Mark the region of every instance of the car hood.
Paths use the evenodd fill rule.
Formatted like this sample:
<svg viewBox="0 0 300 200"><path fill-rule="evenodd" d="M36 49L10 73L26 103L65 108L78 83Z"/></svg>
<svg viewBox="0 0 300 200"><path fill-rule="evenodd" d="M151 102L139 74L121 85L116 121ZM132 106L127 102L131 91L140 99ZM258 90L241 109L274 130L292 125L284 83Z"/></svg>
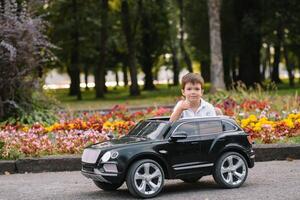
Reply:
<svg viewBox="0 0 300 200"><path fill-rule="evenodd" d="M107 141L95 144L90 147L95 148L101 148L106 149L111 148L111 149L124 146L135 144L142 144L149 143L153 141L152 139L143 137L138 137L126 136L119 139L114 139Z"/></svg>

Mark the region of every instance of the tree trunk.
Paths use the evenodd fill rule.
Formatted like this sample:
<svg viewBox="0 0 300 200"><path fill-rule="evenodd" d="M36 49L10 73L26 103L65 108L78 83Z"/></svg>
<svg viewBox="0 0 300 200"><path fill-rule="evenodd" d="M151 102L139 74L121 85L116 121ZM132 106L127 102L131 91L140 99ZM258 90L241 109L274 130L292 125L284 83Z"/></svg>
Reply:
<svg viewBox="0 0 300 200"><path fill-rule="evenodd" d="M210 50L211 60L210 58L211 64L211 92L215 92L220 89L222 90L225 89L224 78L223 66L222 49L221 39L220 26L221 24L220 19L220 15L221 1L219 0L208 0L209 23L210 37Z"/></svg>
<svg viewBox="0 0 300 200"><path fill-rule="evenodd" d="M293 87L295 86L294 79L294 67L290 62L288 56L288 49L287 45L284 45L284 50L283 48L285 60L287 71L288 71L289 83L290 86Z"/></svg>
<svg viewBox="0 0 300 200"><path fill-rule="evenodd" d="M126 63L123 63L122 68L123 76L124 86L128 86L128 78L127 69L127 65L124 64Z"/></svg>
<svg viewBox="0 0 300 200"><path fill-rule="evenodd" d="M192 62L188 53L186 50L184 43L184 33L185 35L184 28L184 17L183 0L176 0L178 1L179 11L179 24L180 42L180 46L183 57L185 62L187 66L187 68L189 72L193 72L192 63Z"/></svg>
<svg viewBox="0 0 300 200"><path fill-rule="evenodd" d="M234 56L231 70L232 74L232 78L234 82L238 81L238 78L239 74L238 76L239 62L239 56Z"/></svg>
<svg viewBox="0 0 300 200"><path fill-rule="evenodd" d="M137 79L137 75L136 56L136 48L133 31L132 28L132 21L130 17L129 8L129 6L127 0L122 0L121 6L122 24L123 29L125 36L127 45L128 57L128 61L130 76L131 77L130 94L132 96L136 96L140 95L140 92Z"/></svg>
<svg viewBox="0 0 300 200"><path fill-rule="evenodd" d="M268 44L265 50L265 57L263 61L263 68L261 74L261 79L262 81L266 79L266 70L269 66L270 55L269 46Z"/></svg>
<svg viewBox="0 0 300 200"><path fill-rule="evenodd" d="M142 68L145 75L144 84L144 90L154 90L155 88L155 87L153 83L153 76L152 69L153 63L147 62L149 63L144 63Z"/></svg>
<svg viewBox="0 0 300 200"><path fill-rule="evenodd" d="M88 79L89 71L89 67L90 66L86 65L84 67L84 74L85 86L86 84L85 90L88 91L89 90L88 85Z"/></svg>
<svg viewBox="0 0 300 200"><path fill-rule="evenodd" d="M105 89L105 71L107 52L107 42L108 34L107 36L108 22L108 0L101 0L101 13L100 17L101 19L100 38L100 56L99 54L100 60L98 67L97 65L95 76L95 84L96 94L96 98L100 98L104 97Z"/></svg>
<svg viewBox="0 0 300 200"><path fill-rule="evenodd" d="M240 53L239 79L248 86L254 86L255 83L261 83L260 66L260 38L254 33L244 33L242 37L243 38L242 45Z"/></svg>
<svg viewBox="0 0 300 200"><path fill-rule="evenodd" d="M115 76L116 82L116 86L119 86L119 81L118 70L115 70Z"/></svg>
<svg viewBox="0 0 300 200"><path fill-rule="evenodd" d="M274 60L272 73L271 80L276 83L281 83L282 81L280 80L279 73L279 67L281 51L281 47L283 38L283 31L281 25L279 25L277 31L276 39L275 48Z"/></svg>
<svg viewBox="0 0 300 200"><path fill-rule="evenodd" d="M75 78L72 68L71 63L70 66L67 67L67 72L70 78L70 82L69 93L70 96L74 96L77 95L77 90L75 82Z"/></svg>
<svg viewBox="0 0 300 200"><path fill-rule="evenodd" d="M176 49L172 43L171 45L172 58L173 70L173 85L175 86L179 85L179 75L180 69L178 68L180 68L178 60L177 53Z"/></svg>
<svg viewBox="0 0 300 200"><path fill-rule="evenodd" d="M0 120L3 119L4 115L4 106L1 95L0 98Z"/></svg>
<svg viewBox="0 0 300 200"><path fill-rule="evenodd" d="M224 79L226 88L230 88L230 87L232 83L232 78L230 72L231 66L232 54L231 56L229 52L224 52L223 62L224 64L223 63L224 69Z"/></svg>
<svg viewBox="0 0 300 200"><path fill-rule="evenodd" d="M205 81L206 82L210 82L210 70L209 61L207 60L201 60L201 70L200 68L201 75Z"/></svg>
<svg viewBox="0 0 300 200"><path fill-rule="evenodd" d="M74 19L72 30L71 37L73 41L72 45L73 45L71 53L70 70L71 85L70 86L70 95L77 95L77 100L81 100L82 99L80 87L80 78L79 59L79 34L78 19L78 15L77 0L72 0L72 7L73 11Z"/></svg>

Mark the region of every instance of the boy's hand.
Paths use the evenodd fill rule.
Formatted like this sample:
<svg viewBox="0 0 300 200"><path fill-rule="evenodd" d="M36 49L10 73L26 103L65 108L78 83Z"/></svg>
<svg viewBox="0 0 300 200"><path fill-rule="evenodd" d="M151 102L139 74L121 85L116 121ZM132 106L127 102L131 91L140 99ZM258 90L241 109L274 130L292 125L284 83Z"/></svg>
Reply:
<svg viewBox="0 0 300 200"><path fill-rule="evenodd" d="M182 111L185 110L189 109L191 106L189 101L185 100L181 100L179 103L179 107Z"/></svg>

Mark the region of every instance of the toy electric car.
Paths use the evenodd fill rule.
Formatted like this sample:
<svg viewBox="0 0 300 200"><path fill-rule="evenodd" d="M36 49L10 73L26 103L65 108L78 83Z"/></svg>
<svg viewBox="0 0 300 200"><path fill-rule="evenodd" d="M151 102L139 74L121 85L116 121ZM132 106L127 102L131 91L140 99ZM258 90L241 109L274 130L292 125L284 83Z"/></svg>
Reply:
<svg viewBox="0 0 300 200"><path fill-rule="evenodd" d="M180 179L186 182L192 183L197 181L203 176L212 174L216 182L221 186L225 188L236 188L241 186L247 178L248 168L254 167L254 152L248 136L237 124L234 120L224 116L216 116L218 117L192 118L182 118L175 122L170 122L168 117L153 118L141 121L125 136L117 140L112 140L92 145L84 149L82 157L82 174L88 178L91 178L98 187L104 190L115 190L121 186L125 180L131 194L138 197L149 198L156 196L162 189L165 179Z"/></svg>

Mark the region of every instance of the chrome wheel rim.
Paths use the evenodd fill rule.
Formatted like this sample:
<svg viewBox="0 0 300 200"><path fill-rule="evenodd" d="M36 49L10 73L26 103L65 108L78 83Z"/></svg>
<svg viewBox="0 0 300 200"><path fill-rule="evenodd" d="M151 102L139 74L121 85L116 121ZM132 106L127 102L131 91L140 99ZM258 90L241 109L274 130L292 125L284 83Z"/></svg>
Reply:
<svg viewBox="0 0 300 200"><path fill-rule="evenodd" d="M134 184L138 191L145 195L150 195L155 193L161 188L162 182L162 173L159 167L152 163L147 162L149 163L144 163L137 168L134 175Z"/></svg>
<svg viewBox="0 0 300 200"><path fill-rule="evenodd" d="M244 181L244 180L246 176L246 164L244 160L240 157L236 155L230 155L224 159L221 165L221 174L224 181L228 184L233 185L237 185Z"/></svg>

